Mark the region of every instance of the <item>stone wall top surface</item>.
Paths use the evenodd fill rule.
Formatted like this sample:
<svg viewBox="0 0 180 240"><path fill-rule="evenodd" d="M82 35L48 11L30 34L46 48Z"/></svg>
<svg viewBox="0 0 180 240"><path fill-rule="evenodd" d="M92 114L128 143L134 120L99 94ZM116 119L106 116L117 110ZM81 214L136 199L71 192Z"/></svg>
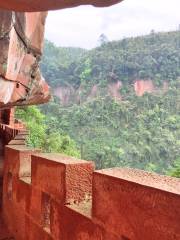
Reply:
<svg viewBox="0 0 180 240"><path fill-rule="evenodd" d="M31 152L34 151L34 148L29 147L25 145L8 145L7 144L6 149L12 149L20 152L23 151L27 151Z"/></svg>
<svg viewBox="0 0 180 240"><path fill-rule="evenodd" d="M40 159L45 159L45 160L57 162L63 164L71 164L84 163L88 163L88 161L78 159L74 157L67 156L59 153L37 153L39 154L34 154L34 156L38 157ZM91 163L90 161L89 163Z"/></svg>
<svg viewBox="0 0 180 240"><path fill-rule="evenodd" d="M163 175L159 175L155 173L147 172L142 170L126 168L114 168L110 169L105 169L97 171L95 172L97 173L110 176L117 178L118 178L131 182L137 183L141 185L146 186L173 193L180 195L180 179L167 176Z"/></svg>

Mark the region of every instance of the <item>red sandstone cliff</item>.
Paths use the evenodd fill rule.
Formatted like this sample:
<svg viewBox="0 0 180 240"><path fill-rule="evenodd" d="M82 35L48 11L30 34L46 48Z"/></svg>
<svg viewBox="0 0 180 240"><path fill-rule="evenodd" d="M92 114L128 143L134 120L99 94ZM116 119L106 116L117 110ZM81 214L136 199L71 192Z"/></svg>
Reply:
<svg viewBox="0 0 180 240"><path fill-rule="evenodd" d="M166 92L168 89L168 82L166 81L164 81L163 86L160 88L156 87L153 82L153 80L147 80L137 79L139 80L135 80L134 85L134 89L137 96L142 96L146 93L157 93L161 91Z"/></svg>
<svg viewBox="0 0 180 240"><path fill-rule="evenodd" d="M33 0L29 1L25 0L18 1L20 0L8 0L4 1L1 1L0 4L0 8L2 9L28 12L47 11L47 10L60 9L72 7L75 7L81 5L93 5L97 7L105 7L110 6L117 3L121 2L123 0L105 0L107 1L99 0L72 0L68 1L62 0L38 0L40 1Z"/></svg>
<svg viewBox="0 0 180 240"><path fill-rule="evenodd" d="M112 82L108 84L106 88L102 89L101 88L101 87L97 85L93 85L86 95L83 99L83 101L90 100L97 97L101 95L102 96L108 95L110 96L118 102L122 100L122 96L121 95L120 90L123 86L122 82L120 81L116 81L118 82ZM70 85L64 86L60 86L56 88L53 92L55 96L57 96L60 100L60 101L63 106L67 106L73 103L79 103L80 101L80 92L83 91L82 87L78 88L79 89L75 89ZM134 80L134 91L137 96L142 96L146 93L155 93L157 94L161 92L166 92L168 89L168 82L164 80L164 83L162 87L156 87L152 80L148 79L147 80L143 79L138 79Z"/></svg>
<svg viewBox="0 0 180 240"><path fill-rule="evenodd" d="M121 97L120 90L122 85L121 81L116 81L118 82L113 82L108 84L106 88L101 89L101 87L97 85L93 85L89 91L82 97L81 96L83 89L81 86L77 89L75 89L71 86L70 85L64 86L65 85L61 86L61 85L55 89L54 90L53 92L55 96L56 96L59 98L62 105L65 106L69 105L73 103L78 103L81 101L90 101L90 100L99 96L106 95L108 95L115 99L117 101L121 101L122 98Z"/></svg>
<svg viewBox="0 0 180 240"><path fill-rule="evenodd" d="M29 104L40 103L46 102L49 98L49 88L41 75L39 68L39 62L41 57L43 44L44 33L44 29L45 21L47 13L17 13L4 11L0 11L0 81L0 107L8 106Z"/></svg>

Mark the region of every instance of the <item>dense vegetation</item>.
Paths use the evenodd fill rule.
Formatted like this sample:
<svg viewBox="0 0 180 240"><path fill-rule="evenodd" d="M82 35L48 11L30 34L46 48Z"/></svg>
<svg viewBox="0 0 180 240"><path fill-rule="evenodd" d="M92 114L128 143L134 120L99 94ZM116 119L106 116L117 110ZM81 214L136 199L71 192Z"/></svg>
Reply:
<svg viewBox="0 0 180 240"><path fill-rule="evenodd" d="M82 84L86 86L97 84L104 85L109 81L109 76L112 72L116 78L114 78L123 81L125 89L127 84L131 84L136 78L153 79L156 85L160 85L164 80L173 81L180 76L180 31L173 31L175 32L161 33L152 33L146 36L124 39L120 41L104 42L101 46L89 51L85 51L81 49L71 48L57 48L53 43L46 41L43 60L42 63L42 70L45 77L51 86L55 87L60 84L71 85L77 88Z"/></svg>
<svg viewBox="0 0 180 240"><path fill-rule="evenodd" d="M45 42L43 59L41 64L41 68L44 76L47 80L50 85L50 86L55 87L59 85L60 84L64 84L73 83L73 81L75 85L74 79L76 78L74 71L75 67L76 68L80 58L86 53L86 50L79 48L72 48L74 47L64 48L60 47L58 48L52 43L46 40Z"/></svg>
<svg viewBox="0 0 180 240"><path fill-rule="evenodd" d="M64 107L60 105L59 100L55 98L48 104L41 107L41 110L46 117L43 122L46 126L46 136L40 146L45 146L49 140L54 138L55 133L60 134L60 139L65 136L71 140L75 152L80 153L81 158L92 160L96 162L97 168L102 168L118 166L127 166L165 173L169 173L174 176L180 176L180 61L180 31L167 33L152 33L147 36L134 38L124 39L120 41L109 42L105 42L99 47L89 51L81 49L67 48L58 48L46 40L45 51L42 63L42 70L45 77L51 86L55 87L59 85L70 85L76 88L82 87L86 90L92 85L97 84L101 87L102 91L107 82L120 80L124 83L120 93L125 95L122 102L118 103L113 99L104 94L90 101L82 101L80 105L74 104L70 107ZM137 97L132 90L132 83L136 78L143 79L153 79L154 83L159 86L166 80L169 84L169 89L166 93L160 92L153 94L146 94L142 97ZM55 150L62 152L62 149L57 147ZM78 152L75 148L75 142L77 146Z"/></svg>
<svg viewBox="0 0 180 240"><path fill-rule="evenodd" d="M37 107L33 106L29 107L21 108L16 108L16 118L23 120L26 124L26 126L29 130L29 136L27 140L27 144L32 147L40 148L41 149L45 152L53 152L64 153L64 154L76 157L80 157L80 153L77 148L75 143L67 134L63 134L62 131L58 131L55 127L58 123L56 118L50 117L45 116Z"/></svg>
<svg viewBox="0 0 180 240"><path fill-rule="evenodd" d="M53 114L58 120L56 127L69 134L77 143L81 151L81 157L85 159L95 160L98 168L102 168L118 166L128 166L161 172L165 173L174 163L174 162L180 155L180 122L179 107L180 93L176 85L173 85L165 95L160 94L158 96L146 94L142 97L131 95L126 101L119 104L109 97L103 98L98 98L80 105L74 105L69 108L63 108L54 102L43 107L43 111L47 116Z"/></svg>

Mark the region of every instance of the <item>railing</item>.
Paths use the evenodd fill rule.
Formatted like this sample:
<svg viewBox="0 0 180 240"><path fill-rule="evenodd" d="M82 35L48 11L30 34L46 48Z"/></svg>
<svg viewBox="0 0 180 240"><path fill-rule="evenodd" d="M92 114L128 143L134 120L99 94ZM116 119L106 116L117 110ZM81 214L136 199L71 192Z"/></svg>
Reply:
<svg viewBox="0 0 180 240"><path fill-rule="evenodd" d="M92 162L85 161L58 154L43 154L34 149L30 149L26 147L12 146L6 146L4 179L3 208L4 217L16 239L29 240L43 239L50 240L86 240L156 240L169 240L180 239L179 223L180 221L180 193L179 189L180 183L178 179L159 175L138 170L121 168L109 169L94 171L94 166ZM20 228L20 232L15 230ZM13 220L17 217L17 221Z"/></svg>
<svg viewBox="0 0 180 240"><path fill-rule="evenodd" d="M17 135L22 131L26 131L26 127L24 123L22 121L15 119L14 123L10 125L8 125L0 123L0 133L4 141L4 143L5 145L9 143L10 141L14 139L16 135Z"/></svg>

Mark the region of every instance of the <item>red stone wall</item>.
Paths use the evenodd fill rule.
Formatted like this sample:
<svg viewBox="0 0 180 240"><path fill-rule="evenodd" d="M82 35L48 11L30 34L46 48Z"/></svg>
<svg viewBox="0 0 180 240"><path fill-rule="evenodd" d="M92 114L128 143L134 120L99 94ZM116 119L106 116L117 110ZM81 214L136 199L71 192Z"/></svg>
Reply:
<svg viewBox="0 0 180 240"><path fill-rule="evenodd" d="M25 147L16 145L6 146L4 177L3 204L3 210L4 218L11 232L17 240L116 240L180 240L180 181L177 179L149 173L137 170L127 169L109 169L94 172L94 167L93 163L68 157L58 154L43 154Z"/></svg>
<svg viewBox="0 0 180 240"><path fill-rule="evenodd" d="M180 220L180 180L133 169L109 169L103 170L94 173L93 186L94 199L93 210L93 216L108 232L113 233L117 238L114 239L131 240L138 240L142 239L151 240L167 240L180 239L180 230L179 226Z"/></svg>

